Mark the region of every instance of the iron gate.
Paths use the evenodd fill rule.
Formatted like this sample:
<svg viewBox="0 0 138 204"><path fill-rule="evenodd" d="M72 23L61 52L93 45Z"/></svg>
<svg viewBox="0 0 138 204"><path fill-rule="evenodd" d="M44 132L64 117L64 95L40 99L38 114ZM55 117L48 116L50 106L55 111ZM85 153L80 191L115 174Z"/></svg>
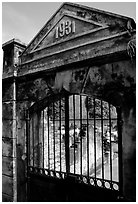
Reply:
<svg viewBox="0 0 138 204"><path fill-rule="evenodd" d="M30 177L39 176L60 181L74 181L74 183L97 187L102 189L106 189L116 193L118 196L121 192L122 187L121 162L122 147L121 134L121 113L119 108L117 109L107 102L84 95L66 95L55 100L55 97L49 97L43 105L38 104L37 108L30 109L28 113L27 128L28 171L28 193L30 193Z"/></svg>

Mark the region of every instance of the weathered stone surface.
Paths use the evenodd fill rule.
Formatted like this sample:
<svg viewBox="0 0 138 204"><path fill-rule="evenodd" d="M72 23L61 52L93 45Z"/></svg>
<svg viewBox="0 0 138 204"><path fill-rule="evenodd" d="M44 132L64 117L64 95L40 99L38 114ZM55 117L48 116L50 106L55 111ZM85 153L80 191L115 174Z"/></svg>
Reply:
<svg viewBox="0 0 138 204"><path fill-rule="evenodd" d="M13 174L13 162L15 162L15 159L8 157L3 157L2 160L2 172L4 175L11 176L12 178Z"/></svg>
<svg viewBox="0 0 138 204"><path fill-rule="evenodd" d="M135 108L131 107L133 108L126 110L125 106L124 124L123 127L123 133L122 131L123 137L122 136L123 141L123 162L124 160L123 176L124 180L123 181L124 195L127 197L128 201L136 201L136 112ZM137 100L135 99L131 99L135 101ZM128 114L126 114L126 112L127 110ZM132 104L132 102L130 103Z"/></svg>
<svg viewBox="0 0 138 204"><path fill-rule="evenodd" d="M85 82L88 71L89 68L87 67L83 67L85 68L75 69L72 71L72 77L70 85L69 83L70 88L70 92L73 93L81 93L83 88L83 86Z"/></svg>
<svg viewBox="0 0 138 204"><path fill-rule="evenodd" d="M3 111L2 115L3 119L13 119L13 102L9 102L11 101L7 102L3 102L2 105L2 111Z"/></svg>
<svg viewBox="0 0 138 204"><path fill-rule="evenodd" d="M25 152L26 138L26 121L24 120L20 120L18 119L17 134L21 136L18 138L18 144L21 144L23 148L23 152Z"/></svg>
<svg viewBox="0 0 138 204"><path fill-rule="evenodd" d="M16 153L15 150L16 152L16 139L6 138L2 138L2 155L5 156L15 157Z"/></svg>
<svg viewBox="0 0 138 204"><path fill-rule="evenodd" d="M118 28L114 29L111 32L108 27L102 27L98 29L96 30L98 31L90 32L86 35L81 36L83 37L75 38L77 37L64 41L62 40L61 42L57 44L53 44L52 46L46 46L41 49L39 47L38 51L36 48L35 52L32 52L26 56L26 64L28 61L28 63L34 60L36 60L43 57L49 57L53 55L55 55L55 58L59 53L63 53L68 51L70 57L70 52L72 52L72 50L75 50L79 48L80 47L85 47L85 45L90 46L95 48L94 50L96 50L95 42L96 42L96 44L100 45L100 43L104 42L106 48L106 41L110 40L109 36L113 36L118 33Z"/></svg>
<svg viewBox="0 0 138 204"><path fill-rule="evenodd" d="M12 196L13 196L13 178L8 176L2 175L2 192L7 195Z"/></svg>
<svg viewBox="0 0 138 204"><path fill-rule="evenodd" d="M91 8L92 9L85 8L87 7L80 6L73 4L69 3L65 3L46 24L43 28L33 40L26 49L24 53L24 55L27 54L32 51L35 46L43 40L40 40L44 38L44 36L47 36L49 32L64 15L69 15L72 17L77 17L81 19L83 21L85 20L91 22L91 23L95 22L95 23L103 25L107 25L113 29L114 28L118 28L119 26L120 30L121 30L125 28L128 20L132 20L132 19L121 16L115 14L109 13L95 9Z"/></svg>
<svg viewBox="0 0 138 204"><path fill-rule="evenodd" d="M84 81L85 81L86 75L88 71L88 68L86 67L82 68L76 69L73 70L73 69L66 71L59 72L57 73L55 78L53 87L51 87L54 93L59 93L63 90L66 90L67 92L74 93L80 93L82 89Z"/></svg>
<svg viewBox="0 0 138 204"><path fill-rule="evenodd" d="M128 101L129 96L130 98L130 94L129 90L131 89L131 94L132 96L133 92L132 90L135 90L135 82L136 78L135 71L133 68L133 63L130 61L120 61L118 62L106 64L101 66L91 67L88 74L86 82L83 89L83 92L87 94L91 94L95 96L95 97L102 98L108 101L114 105L117 106L119 105L124 106L126 102L124 98L125 96ZM130 71L130 67L131 67L133 71Z"/></svg>
<svg viewBox="0 0 138 204"><path fill-rule="evenodd" d="M115 53L120 52L126 52L127 50L126 44L128 43L131 38L127 31L127 25L128 21L133 22L133 24L131 23L132 30L135 29L134 23L133 19L116 15L93 9L89 10L86 8L75 6L68 4L64 4L59 10L48 22L33 40L28 46L21 57L22 64L18 72L20 76L37 72L47 70L72 63L82 61L88 59L94 59L98 57ZM75 29L73 33L69 31L72 28L68 24L65 26L65 29L60 37L57 37L56 33L57 29L60 33L59 29L61 24L62 26L63 21L72 22L72 20L75 24ZM70 28L66 34L66 26Z"/></svg>
<svg viewBox="0 0 138 204"><path fill-rule="evenodd" d="M19 143L17 145L17 179L18 177L17 181L17 185L18 193L17 197L18 201L26 201L26 180L27 182L26 177L26 169L27 161L25 149L25 140L25 136L24 134L24 138L22 137L21 133L20 135L22 139L24 139L24 140L21 141L21 139L17 142L21 142ZM23 127L22 130L24 130Z"/></svg>
<svg viewBox="0 0 138 204"><path fill-rule="evenodd" d="M5 68L2 75L2 79L5 79L12 78L14 74L14 70L13 72L14 68L13 66L7 66L9 67L5 67Z"/></svg>
<svg viewBox="0 0 138 204"><path fill-rule="evenodd" d="M13 197L6 194L2 193L2 202L13 202Z"/></svg>
<svg viewBox="0 0 138 204"><path fill-rule="evenodd" d="M3 120L2 123L2 135L3 137L12 138L13 136L13 129L16 125L16 121L12 120Z"/></svg>
<svg viewBox="0 0 138 204"><path fill-rule="evenodd" d="M42 41L36 46L34 50L41 49L50 45L60 44L59 43L59 42L63 42L66 43L66 41L71 39L72 37L76 37L81 34L84 34L89 31L94 31L99 28L101 28L103 27L102 24L99 24L95 22L91 22L86 19L82 19L74 16L71 16L67 14L63 16L56 25L56 27L54 26ZM59 30L56 30L62 25L63 27L66 23L64 22L67 22L68 26L68 29L67 34L63 34L62 38L61 36L60 38L60 34ZM58 45L57 46L58 48Z"/></svg>
<svg viewBox="0 0 138 204"><path fill-rule="evenodd" d="M110 55L115 58L116 52L127 52L126 49L126 44L129 40L129 37L128 39L123 36L118 37L117 35L116 39L114 38L103 41L100 42L87 44L81 47L79 47L79 46L73 49L57 53L58 54L52 54L51 56L47 56L44 54L45 55L38 58L40 59L29 62L26 64L22 64L19 70L19 76L45 71L47 70L48 71L54 69L58 69L56 68L65 65L69 65L69 64L91 59L95 60L97 58L102 57L108 55ZM106 61L106 58L103 58L103 64L105 59ZM122 43L119 42L122 41ZM115 45L118 44L118 46Z"/></svg>
<svg viewBox="0 0 138 204"><path fill-rule="evenodd" d="M27 82L25 82L18 84L17 89L17 100L21 100L22 102L22 100L35 101L41 100L42 98L46 97L47 94L49 90L47 84L47 77L46 79L44 78L39 78L33 81L32 80Z"/></svg>
<svg viewBox="0 0 138 204"><path fill-rule="evenodd" d="M2 100L5 101L13 100L13 83L4 83L2 87Z"/></svg>

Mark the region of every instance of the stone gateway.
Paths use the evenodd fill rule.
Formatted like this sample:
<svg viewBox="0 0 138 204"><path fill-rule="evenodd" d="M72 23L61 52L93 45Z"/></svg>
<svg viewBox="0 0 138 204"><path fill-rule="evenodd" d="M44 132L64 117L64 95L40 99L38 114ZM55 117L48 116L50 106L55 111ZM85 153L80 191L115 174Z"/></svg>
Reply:
<svg viewBox="0 0 138 204"><path fill-rule="evenodd" d="M136 201L136 26L133 19L119 15L87 7L72 3L64 3L27 46L15 39L9 41L2 46L4 55L3 62L2 107L3 111L2 156L2 193L3 201L97 201Z"/></svg>

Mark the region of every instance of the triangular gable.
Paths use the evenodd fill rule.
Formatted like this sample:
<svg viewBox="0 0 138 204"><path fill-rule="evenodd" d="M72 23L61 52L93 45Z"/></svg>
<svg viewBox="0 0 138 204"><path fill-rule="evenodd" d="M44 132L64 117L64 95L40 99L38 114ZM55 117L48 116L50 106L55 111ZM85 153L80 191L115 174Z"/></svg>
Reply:
<svg viewBox="0 0 138 204"><path fill-rule="evenodd" d="M59 9L46 24L34 38L27 47L21 55L25 55L42 49L68 40L69 39L75 38L86 34L93 31L107 27L111 27L112 28L116 27L117 29L121 28L120 30L127 27L127 22L129 21L133 21L133 19L119 15L114 14L96 9L91 8L72 3L67 3L67 2L63 4L62 5Z"/></svg>
<svg viewBox="0 0 138 204"><path fill-rule="evenodd" d="M43 48L54 44L62 41L66 41L67 40L84 34L93 30L95 30L101 27L103 27L103 25L96 22L83 19L82 18L71 15L66 14L62 16L59 21L54 24L51 28L43 37L34 48L33 50L35 50Z"/></svg>

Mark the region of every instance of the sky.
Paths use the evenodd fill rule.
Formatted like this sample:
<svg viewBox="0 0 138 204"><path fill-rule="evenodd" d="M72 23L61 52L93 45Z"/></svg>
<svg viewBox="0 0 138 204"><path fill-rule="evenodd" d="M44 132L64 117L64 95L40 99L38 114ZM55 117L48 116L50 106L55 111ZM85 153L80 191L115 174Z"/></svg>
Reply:
<svg viewBox="0 0 138 204"><path fill-rule="evenodd" d="M14 38L20 39L23 42L27 44L31 41L51 17L58 9L62 4L62 2L57 1L59 2L2 2L2 43L6 43L5 42ZM78 3L87 6L103 10L122 15L130 17L136 20L136 3L134 2L80 2L76 2L76 1L73 3Z"/></svg>

